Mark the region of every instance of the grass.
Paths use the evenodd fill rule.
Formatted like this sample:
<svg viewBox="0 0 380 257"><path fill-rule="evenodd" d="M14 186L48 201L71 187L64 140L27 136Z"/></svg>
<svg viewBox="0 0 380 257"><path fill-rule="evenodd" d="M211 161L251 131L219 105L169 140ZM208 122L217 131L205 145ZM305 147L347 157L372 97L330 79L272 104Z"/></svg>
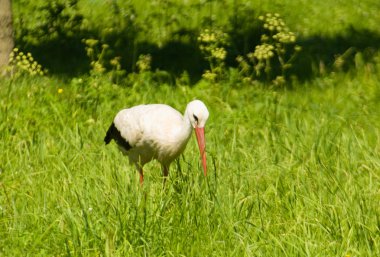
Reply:
<svg viewBox="0 0 380 257"><path fill-rule="evenodd" d="M343 31L351 26L357 29L368 29L372 31L378 31L377 22L379 18L379 3L375 0L367 0L357 4L357 1L352 0L320 2L311 4L306 0L297 0L287 1L275 0L270 2L262 0L248 1L225 0L221 1L210 1L204 2L195 0L189 1L180 1L176 0L143 2L137 0L126 3L121 1L117 2L121 12L129 13L132 5L136 10L136 15L137 23L151 22L155 25L149 29L149 33L154 33L153 39L150 34L149 40L165 40L178 26L190 29L198 29L203 26L225 26L232 21L228 19L241 18L240 15L259 15L268 12L272 13L276 12L282 15L292 30L298 33L303 37L307 37L319 35L328 36L339 34ZM100 18L112 19L114 5L100 1L93 1L83 0L79 2L80 9L88 21L95 26L107 26L107 23L100 24L96 21ZM211 18L212 22L206 22L206 20ZM158 6L166 8L157 8Z"/></svg>
<svg viewBox="0 0 380 257"><path fill-rule="evenodd" d="M200 80L194 87L152 85L144 74L131 77L130 87L113 85L104 77L92 78L86 76L61 80L56 77L22 77L12 80L0 77L0 256L335 256L380 256L380 84L380 61L376 59L379 6L376 0L368 0L358 3L351 0L313 3L303 0L277 1L210 1L202 2L164 1L145 3L141 1L118 2L122 17L141 26L139 40L159 45L172 38L172 33L180 29L198 30L209 25L208 18L214 18L212 25L224 27L233 15L235 3L247 16L268 12L279 12L302 40L316 40L318 56L331 53L333 57L356 45L348 31L351 26L364 35L373 32L366 43L359 32L358 52L373 45L371 64L356 54L350 71L334 73L322 72L323 65L315 58L315 74L303 82L293 82L293 89L276 90L255 86L241 88L230 82L212 85ZM210 115L206 130L209 175L204 178L194 137L190 141L184 154L172 165L166 189L162 188L160 165L154 161L146 166L144 188L139 187L138 174L114 144L105 147L103 140L106 130L117 111L122 108L142 103L167 103L183 112L187 102L198 97L209 107ZM79 1L79 8L88 30L105 31L115 22L112 3L102 4L97 1ZM43 2L18 2L13 5L16 25L23 19L31 32L39 23L38 15L25 15ZM44 58L53 59L41 43ZM136 9L136 19L129 20L134 13L129 4ZM157 8L156 3L167 4L167 8Z"/></svg>
<svg viewBox="0 0 380 257"><path fill-rule="evenodd" d="M0 99L0 256L376 256L380 255L380 163L379 78L375 69L370 72L361 71L356 74L334 74L299 85L295 90L274 91L258 87L236 88L226 85L212 85L201 83L194 87L145 86L125 87L112 85L101 79L75 79L70 83L51 78L20 78L13 81L1 79ZM182 111L188 101L196 97L201 99L209 106L210 116L206 129L209 172L208 177L203 177L194 136L183 156L172 165L167 188L163 189L159 163L147 164L144 188L139 187L137 172L127 162L114 145L104 146L103 136L116 111L124 107L141 103L164 102Z"/></svg>

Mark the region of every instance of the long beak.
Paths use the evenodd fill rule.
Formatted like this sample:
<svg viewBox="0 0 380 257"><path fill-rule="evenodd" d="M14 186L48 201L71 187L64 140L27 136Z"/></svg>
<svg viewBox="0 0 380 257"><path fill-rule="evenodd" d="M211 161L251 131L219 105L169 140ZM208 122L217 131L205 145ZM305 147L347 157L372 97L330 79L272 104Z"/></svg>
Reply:
<svg viewBox="0 0 380 257"><path fill-rule="evenodd" d="M202 128L196 127L195 130L197 140L202 160L202 164L205 177L207 174L206 156L205 147L206 149L205 138L205 131L203 126Z"/></svg>

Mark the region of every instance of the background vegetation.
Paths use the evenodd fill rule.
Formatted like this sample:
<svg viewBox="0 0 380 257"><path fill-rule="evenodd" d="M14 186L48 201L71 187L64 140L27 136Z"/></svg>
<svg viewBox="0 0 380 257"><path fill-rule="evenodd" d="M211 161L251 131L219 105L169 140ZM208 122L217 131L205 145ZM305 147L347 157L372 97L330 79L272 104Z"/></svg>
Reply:
<svg viewBox="0 0 380 257"><path fill-rule="evenodd" d="M101 1L91 0L29 1L13 1L16 48L12 54L7 76L0 79L0 256L361 256L380 256L380 69L379 42L380 4L376 0L354 1L254 1L181 1L177 0L137 1ZM144 188L139 186L137 173L115 146L104 146L103 136L113 116L121 108L142 103L162 102L183 111L187 103L194 98L202 99L211 111L206 130L209 176L203 177L194 140L190 141L186 151L171 168L169 182L164 190L158 163L147 165Z"/></svg>
<svg viewBox="0 0 380 257"><path fill-rule="evenodd" d="M102 57L103 65L111 69L110 60L115 57L119 57L123 68L129 72L137 71L136 63L140 55L152 55L152 70L160 69L179 76L184 71L190 73L192 81L197 81L208 65L199 47L198 36L206 29L225 32L228 37L225 47L227 51L226 61L228 66L237 67L236 57L253 51L260 42L261 37L265 32L258 17L266 13L279 13L287 25L297 36L297 44L301 46L302 50L289 73L305 79L332 69L338 70L352 68L357 53L367 61L377 52L380 41L377 22L380 18L378 13L379 1L369 0L359 4L350 0L313 4L303 0L285 2L273 0L270 4L265 1L220 1L204 0L200 1L158 0L145 3L138 1L81 1L77 0L41 1L30 1L16 0L14 4L16 41L19 47L28 52L32 52L42 65L54 73L72 75L88 72L89 67L83 40L88 39L98 40L98 48L105 44L109 46Z"/></svg>

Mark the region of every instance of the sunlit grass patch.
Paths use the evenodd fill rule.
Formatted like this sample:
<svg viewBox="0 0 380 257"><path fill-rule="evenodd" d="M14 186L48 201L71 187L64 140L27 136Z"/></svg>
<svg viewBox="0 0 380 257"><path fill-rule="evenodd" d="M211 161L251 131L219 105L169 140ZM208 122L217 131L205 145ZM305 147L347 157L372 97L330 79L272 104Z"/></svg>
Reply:
<svg viewBox="0 0 380 257"><path fill-rule="evenodd" d="M97 81L97 89L92 88L92 79L78 79L68 83L44 77L25 77L9 81L4 79L0 103L0 172L0 252L5 255L37 254L42 256L61 255L83 256L103 255L126 256L158 255L215 256L278 256L342 256L346 254L375 256L379 254L379 211L378 198L380 161L378 155L380 143L377 96L376 77L342 75L329 76L314 82L312 86L292 91L273 91L257 87L239 89L199 85L193 88L174 88L167 86L152 89L141 87L131 88L112 85L107 79ZM138 174L114 145L104 146L103 138L107 125L117 109L141 103L165 102L182 111L188 101L197 96L207 103L211 115L206 130L209 173L206 178L202 175L195 139L190 140L187 150L171 168L166 188L162 188L162 176L159 163L153 162L147 166L144 188L139 187ZM366 97L360 97L361 92L367 92Z"/></svg>

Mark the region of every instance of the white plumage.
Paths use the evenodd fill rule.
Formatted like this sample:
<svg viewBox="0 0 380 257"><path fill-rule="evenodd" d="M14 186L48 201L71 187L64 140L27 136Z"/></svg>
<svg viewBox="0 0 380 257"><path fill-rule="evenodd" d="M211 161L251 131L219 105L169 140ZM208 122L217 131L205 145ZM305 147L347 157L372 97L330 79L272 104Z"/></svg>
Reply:
<svg viewBox="0 0 380 257"><path fill-rule="evenodd" d="M208 118L209 113L204 103L198 100L194 100L187 105L184 115L168 105L160 104L139 105L128 109L121 110L115 117L113 122L108 130L104 140L107 145L113 138L121 149L129 158L130 163L135 164L140 174L140 183L143 183L143 165L155 158L161 163L164 177L168 176L169 164L183 152L191 135L192 128L195 129L197 140L201 155L204 172L206 176L206 163L205 148L204 127Z"/></svg>

